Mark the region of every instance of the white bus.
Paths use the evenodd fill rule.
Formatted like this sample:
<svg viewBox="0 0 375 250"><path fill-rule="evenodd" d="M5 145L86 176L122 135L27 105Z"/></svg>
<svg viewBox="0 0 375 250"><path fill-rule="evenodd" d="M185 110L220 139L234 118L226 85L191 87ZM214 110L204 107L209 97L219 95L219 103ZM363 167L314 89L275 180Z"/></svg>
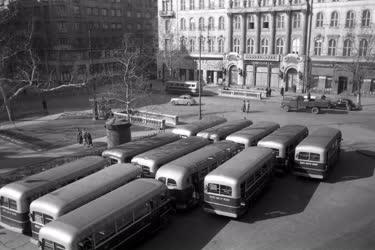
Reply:
<svg viewBox="0 0 375 250"><path fill-rule="evenodd" d="M0 225L9 230L21 233L30 234L31 232L29 216L29 207L31 202L39 197L77 180L81 178L89 175L103 168L108 165L106 160L98 156L88 156L39 173L9 184L0 189L0 196L1 216Z"/></svg>
<svg viewBox="0 0 375 250"><path fill-rule="evenodd" d="M44 225L81 206L127 183L141 176L142 172L140 169L131 164L115 164L70 184L54 191L35 200L30 204L30 215L33 243L37 243L39 231Z"/></svg>
<svg viewBox="0 0 375 250"><path fill-rule="evenodd" d="M196 81L167 81L166 84L165 89L167 93L178 94L198 94L199 90L199 83Z"/></svg>
<svg viewBox="0 0 375 250"><path fill-rule="evenodd" d="M317 129L311 133L301 143L297 145L295 152L295 162L293 172L297 175L321 179L325 179L328 173L332 166L336 163L339 158L341 149L342 134L340 130L333 128L327 127L323 127Z"/></svg>
<svg viewBox="0 0 375 250"><path fill-rule="evenodd" d="M253 123L249 120L239 119L240 120L235 120L229 121L207 129L200 132L196 135L199 137L205 138L215 142L219 141L224 139L229 135L240 130L249 126Z"/></svg>
<svg viewBox="0 0 375 250"><path fill-rule="evenodd" d="M286 125L277 130L260 140L257 145L260 147L266 147L272 149L276 154L276 164L275 169L280 172L281 171L290 171L292 167L294 160L294 155L296 146L308 135L308 130L306 126L300 125Z"/></svg>
<svg viewBox="0 0 375 250"><path fill-rule="evenodd" d="M275 156L272 150L267 148L253 147L249 147L244 150L205 176L204 183L205 190L204 193L204 210L207 212L234 218L238 218L246 212L250 203L266 186L272 177L273 167Z"/></svg>
<svg viewBox="0 0 375 250"><path fill-rule="evenodd" d="M126 249L127 244L142 236L152 232L158 229L167 222L170 216L171 208L167 187L163 184L153 179L137 179L129 183L60 217L41 228L39 235L39 241L40 249L45 250L78 250L101 249Z"/></svg>
<svg viewBox="0 0 375 250"><path fill-rule="evenodd" d="M158 135L122 144L113 148L105 150L101 153L104 158L109 158L112 164L119 163L129 163L133 157L144 152L172 142L176 141L181 138L174 134L168 133L163 134L158 134Z"/></svg>
<svg viewBox="0 0 375 250"><path fill-rule="evenodd" d="M280 125L276 123L272 122L262 121L263 122L258 122L254 124L249 127L245 128L226 137L226 140L232 141L241 144L243 148L246 148L252 146L256 146L259 140L260 140L271 133L280 128Z"/></svg>
<svg viewBox="0 0 375 250"><path fill-rule="evenodd" d="M225 118L217 116L209 116L205 117L201 120L195 121L191 123L183 125L181 125L177 127L172 130L172 133L176 134L183 138L194 136L201 131L206 129L217 125L223 123L227 121Z"/></svg>
<svg viewBox="0 0 375 250"><path fill-rule="evenodd" d="M146 152L138 155L133 158L131 162L135 165L141 168L145 177L149 177L154 178L157 171L161 166L167 163L187 154L203 147L211 143L207 140L199 137L188 137L188 138L177 140L179 141L174 142Z"/></svg>
<svg viewBox="0 0 375 250"><path fill-rule="evenodd" d="M228 141L221 141L209 145L166 164L159 169L156 174L156 179L167 185L171 196L177 209L185 209L195 206L203 197L203 185L204 177L211 171L241 151L240 145L236 143Z"/></svg>

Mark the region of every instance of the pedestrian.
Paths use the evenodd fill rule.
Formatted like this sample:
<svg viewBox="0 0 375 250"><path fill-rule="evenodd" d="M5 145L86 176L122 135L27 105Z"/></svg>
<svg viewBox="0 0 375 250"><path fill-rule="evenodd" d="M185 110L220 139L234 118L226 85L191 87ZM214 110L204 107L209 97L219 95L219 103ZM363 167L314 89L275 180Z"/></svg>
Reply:
<svg viewBox="0 0 375 250"><path fill-rule="evenodd" d="M77 142L78 144L82 144L83 143L83 139L82 130L79 128L77 128Z"/></svg>
<svg viewBox="0 0 375 250"><path fill-rule="evenodd" d="M269 97L271 97L271 94L272 90L273 89L269 88Z"/></svg>
<svg viewBox="0 0 375 250"><path fill-rule="evenodd" d="M266 97L269 97L269 87L266 87Z"/></svg>
<svg viewBox="0 0 375 250"><path fill-rule="evenodd" d="M82 134L83 132L83 145L86 146L88 145L88 131L85 129L84 128Z"/></svg>
<svg viewBox="0 0 375 250"><path fill-rule="evenodd" d="M312 93L308 92L307 97L308 101L312 100L311 99L311 94Z"/></svg>
<svg viewBox="0 0 375 250"><path fill-rule="evenodd" d="M246 102L244 98L242 106L242 112L245 113L246 111Z"/></svg>
<svg viewBox="0 0 375 250"><path fill-rule="evenodd" d="M250 100L247 100L246 109L246 113L250 113Z"/></svg>
<svg viewBox="0 0 375 250"><path fill-rule="evenodd" d="M281 87L280 92L280 94L284 100L284 87Z"/></svg>
<svg viewBox="0 0 375 250"><path fill-rule="evenodd" d="M42 100L42 105L44 114L48 114L48 112L47 103L45 99Z"/></svg>
<svg viewBox="0 0 375 250"><path fill-rule="evenodd" d="M90 133L87 131L87 139L88 147L93 147L92 137Z"/></svg>

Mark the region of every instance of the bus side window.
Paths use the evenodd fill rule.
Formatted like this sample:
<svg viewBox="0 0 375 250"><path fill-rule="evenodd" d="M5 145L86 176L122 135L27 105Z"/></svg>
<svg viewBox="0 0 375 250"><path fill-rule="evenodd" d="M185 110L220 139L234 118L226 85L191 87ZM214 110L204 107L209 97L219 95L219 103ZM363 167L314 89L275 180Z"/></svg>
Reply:
<svg viewBox="0 0 375 250"><path fill-rule="evenodd" d="M114 234L115 234L115 223L107 223L105 224L100 226L99 229L96 229L95 236L95 243L98 244L101 242L105 240Z"/></svg>
<svg viewBox="0 0 375 250"><path fill-rule="evenodd" d="M245 195L246 195L245 188L245 183L243 182L240 186L241 198L244 198L242 199L246 198Z"/></svg>
<svg viewBox="0 0 375 250"><path fill-rule="evenodd" d="M82 240L82 241L78 243L78 246L79 250L89 250L93 249L93 244L92 237L88 237Z"/></svg>

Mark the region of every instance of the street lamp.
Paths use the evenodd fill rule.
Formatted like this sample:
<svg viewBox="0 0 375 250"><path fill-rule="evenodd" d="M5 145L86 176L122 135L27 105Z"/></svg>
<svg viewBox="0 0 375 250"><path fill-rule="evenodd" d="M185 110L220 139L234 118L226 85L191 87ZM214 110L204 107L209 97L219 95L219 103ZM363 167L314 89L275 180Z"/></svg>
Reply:
<svg viewBox="0 0 375 250"><path fill-rule="evenodd" d="M199 98L199 120L203 119L202 118L201 98L202 84L202 72L201 68L202 52L202 31L205 30L206 26L203 25L199 25L198 30L199 28L199 75L198 73L199 79L199 92L198 90ZM209 28L207 28L207 39L209 34L208 35Z"/></svg>

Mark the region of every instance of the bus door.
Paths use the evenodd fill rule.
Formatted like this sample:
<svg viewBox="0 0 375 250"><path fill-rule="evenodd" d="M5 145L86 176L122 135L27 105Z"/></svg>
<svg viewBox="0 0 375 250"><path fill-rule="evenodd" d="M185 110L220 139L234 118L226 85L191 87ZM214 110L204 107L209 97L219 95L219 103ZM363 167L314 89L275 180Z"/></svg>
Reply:
<svg viewBox="0 0 375 250"><path fill-rule="evenodd" d="M192 174L192 178L193 192L192 196L194 200L199 200L200 198L200 196L199 191L200 193L199 185L200 187L199 182L199 174L198 172L194 172L196 173Z"/></svg>

